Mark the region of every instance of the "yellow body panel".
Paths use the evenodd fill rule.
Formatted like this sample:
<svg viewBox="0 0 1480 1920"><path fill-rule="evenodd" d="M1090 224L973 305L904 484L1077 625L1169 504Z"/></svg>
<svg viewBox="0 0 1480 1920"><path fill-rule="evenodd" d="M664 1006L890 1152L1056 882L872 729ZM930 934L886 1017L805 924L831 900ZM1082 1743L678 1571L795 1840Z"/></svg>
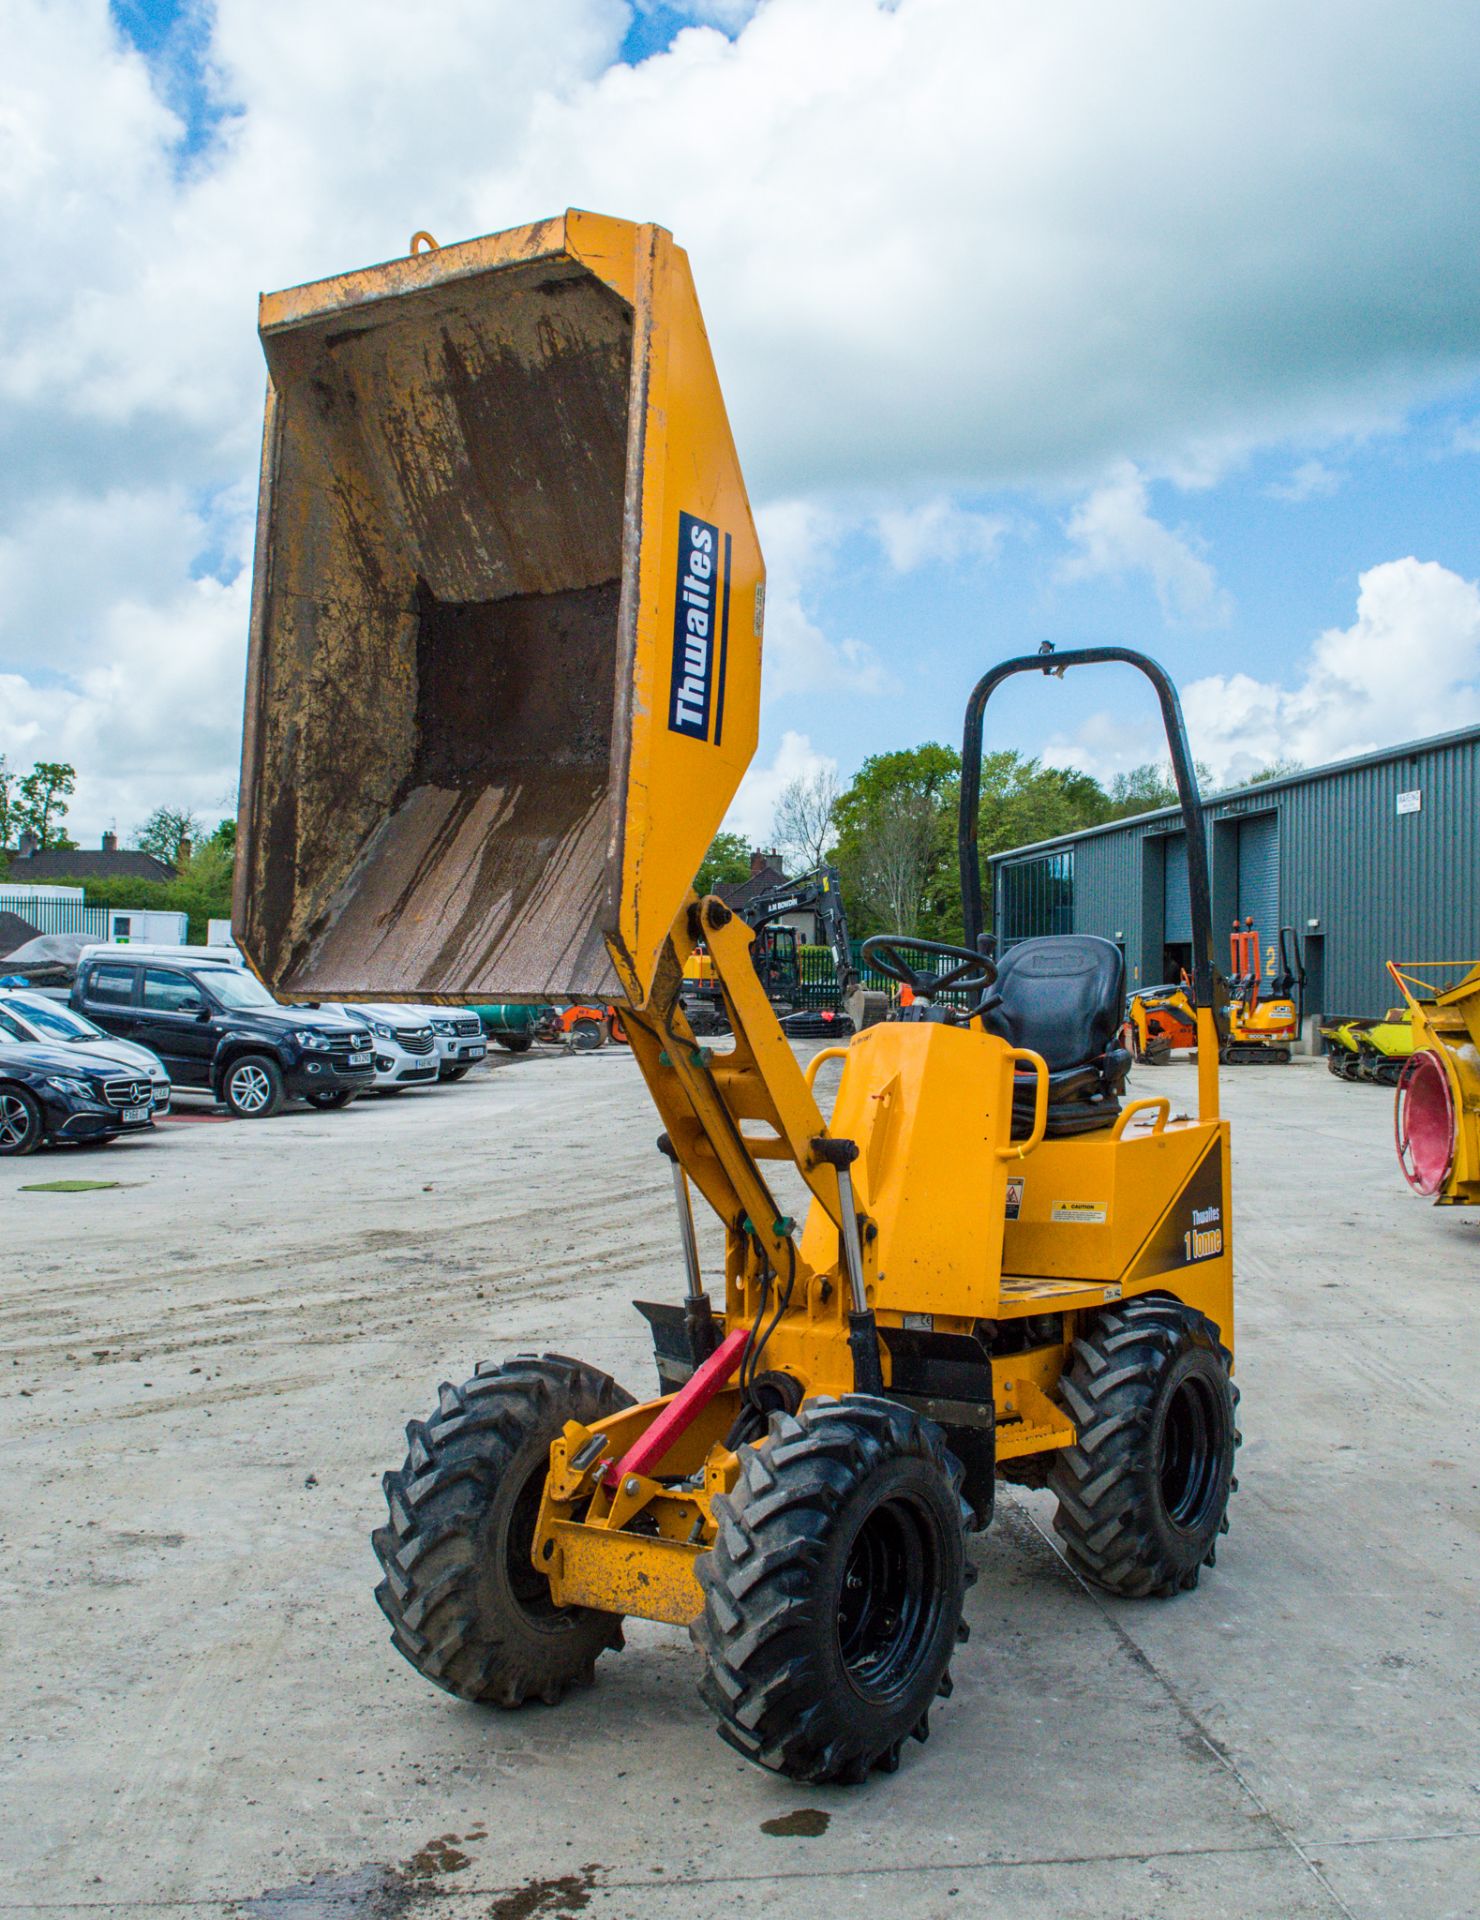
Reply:
<svg viewBox="0 0 1480 1920"><path fill-rule="evenodd" d="M878 1308L990 1317L996 1310L1008 1165L997 1155L1011 1135L1012 1050L1002 1041L975 1028L887 1022L855 1035L850 1042L829 1125L830 1132L856 1142L861 1152L854 1170L855 1195L878 1233L867 1249L871 1303ZM810 1266L824 1268L837 1263L837 1231L815 1205L801 1240L801 1253Z"/></svg>

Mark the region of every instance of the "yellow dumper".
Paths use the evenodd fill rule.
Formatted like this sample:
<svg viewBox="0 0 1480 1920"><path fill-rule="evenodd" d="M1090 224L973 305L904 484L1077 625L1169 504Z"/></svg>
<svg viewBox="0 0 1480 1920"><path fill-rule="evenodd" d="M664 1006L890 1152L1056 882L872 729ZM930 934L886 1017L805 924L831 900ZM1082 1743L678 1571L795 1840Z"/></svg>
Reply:
<svg viewBox="0 0 1480 1920"><path fill-rule="evenodd" d="M249 961L274 989L297 998L613 1001L664 1128L686 1284L674 1305L648 1305L661 1392L641 1405L589 1364L524 1355L445 1386L385 1485L390 1513L373 1538L394 1645L421 1674L462 1698L512 1707L586 1681L629 1613L691 1628L705 1697L726 1740L760 1764L800 1779L859 1781L925 1733L964 1628L967 1529L988 1523L998 1477L1054 1489L1065 1552L1083 1576L1120 1595L1174 1595L1195 1586L1225 1527L1236 1445L1228 1126L1218 1117L1212 938L1200 809L1174 689L1155 664L1117 648L1008 660L983 678L968 701L960 838L968 938L959 949L893 937L872 942L871 962L913 991L912 1016L853 1036L830 1117L783 1034L750 961L751 930L690 884L756 746L764 606L763 565L686 257L661 228L575 214L264 298L260 325L270 373L248 683L236 928ZM1002 678L1127 662L1152 679L1167 727L1187 828L1198 951L1199 1115L1125 1097L1121 957L1111 942L1069 937L1023 942L996 963L982 952L977 816L984 707ZM680 1004L685 967L703 943L733 1032L723 1052L699 1044ZM695 1188L723 1225L723 1270L704 1271L691 1208Z"/></svg>

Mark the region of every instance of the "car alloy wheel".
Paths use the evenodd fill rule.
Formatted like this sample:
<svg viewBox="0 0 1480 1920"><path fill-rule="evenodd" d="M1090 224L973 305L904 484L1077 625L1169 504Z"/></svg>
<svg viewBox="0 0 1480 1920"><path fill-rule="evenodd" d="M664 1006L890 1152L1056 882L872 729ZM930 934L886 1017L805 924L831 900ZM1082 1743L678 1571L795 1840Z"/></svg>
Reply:
<svg viewBox="0 0 1480 1920"><path fill-rule="evenodd" d="M232 1103L240 1113L250 1116L260 1113L270 1101L272 1089L267 1076L260 1066L253 1062L246 1062L231 1074Z"/></svg>
<svg viewBox="0 0 1480 1920"><path fill-rule="evenodd" d="M0 1091L0 1153L18 1156L30 1152L39 1142L40 1129L37 1109L27 1097L18 1091Z"/></svg>

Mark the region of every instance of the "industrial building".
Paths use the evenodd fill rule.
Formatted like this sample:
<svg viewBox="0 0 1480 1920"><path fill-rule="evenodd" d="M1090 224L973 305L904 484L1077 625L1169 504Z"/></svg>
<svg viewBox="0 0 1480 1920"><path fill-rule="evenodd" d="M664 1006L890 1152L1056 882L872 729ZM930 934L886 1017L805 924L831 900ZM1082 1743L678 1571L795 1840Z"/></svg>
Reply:
<svg viewBox="0 0 1480 1920"><path fill-rule="evenodd" d="M1384 962L1480 958L1480 725L1211 796L1205 803L1217 963L1229 968L1227 934L1235 919L1252 918L1267 950L1282 926L1294 930L1303 951L1306 981L1301 1017L1307 1040L1321 1015L1379 1013L1396 998ZM991 856L992 892L999 945L1041 934L1073 931L1108 936L1125 952L1127 987L1174 979L1192 960L1185 835L1178 808L1167 808Z"/></svg>

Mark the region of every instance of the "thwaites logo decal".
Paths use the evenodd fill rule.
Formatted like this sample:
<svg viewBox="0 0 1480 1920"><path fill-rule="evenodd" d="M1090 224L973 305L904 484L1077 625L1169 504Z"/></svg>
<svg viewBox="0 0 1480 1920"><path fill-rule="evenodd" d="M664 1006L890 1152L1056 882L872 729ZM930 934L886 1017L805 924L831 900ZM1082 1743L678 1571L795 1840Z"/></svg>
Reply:
<svg viewBox="0 0 1480 1920"><path fill-rule="evenodd" d="M1139 1279L1219 1257L1225 1250L1226 1206L1222 1183L1222 1160L1219 1145L1215 1139L1193 1171L1177 1199L1152 1234L1132 1268L1130 1279Z"/></svg>
<svg viewBox="0 0 1480 1920"><path fill-rule="evenodd" d="M670 730L691 738L721 744L722 738L729 624L731 535L721 535L716 525L680 511L671 683L668 723Z"/></svg>

